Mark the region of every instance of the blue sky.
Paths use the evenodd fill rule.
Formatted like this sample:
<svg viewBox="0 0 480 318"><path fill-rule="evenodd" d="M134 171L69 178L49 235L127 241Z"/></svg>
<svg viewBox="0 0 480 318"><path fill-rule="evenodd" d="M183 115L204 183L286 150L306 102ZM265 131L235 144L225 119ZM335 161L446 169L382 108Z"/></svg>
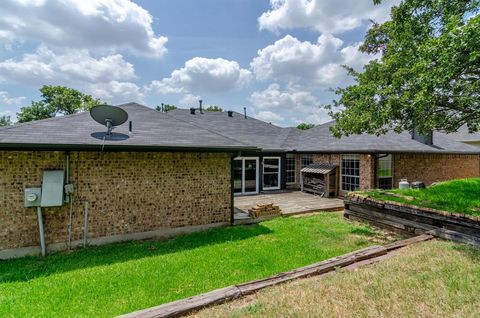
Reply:
<svg viewBox="0 0 480 318"><path fill-rule="evenodd" d="M386 1L382 6L375 6L368 0L192 0L130 1L126 0L66 1L43 0L29 1L3 0L0 4L0 114L14 117L19 108L39 98L38 90L43 84L62 85L73 87L113 104L136 101L152 107L163 102L183 107L196 106L200 97L206 105L219 105L225 109L241 111L246 107L250 115L284 126L296 125L300 122L321 123L330 120L321 106L335 98L330 89L351 83L341 65L346 64L358 69L374 57L359 52L358 47L372 19L382 22L388 19L390 9L397 1Z"/></svg>

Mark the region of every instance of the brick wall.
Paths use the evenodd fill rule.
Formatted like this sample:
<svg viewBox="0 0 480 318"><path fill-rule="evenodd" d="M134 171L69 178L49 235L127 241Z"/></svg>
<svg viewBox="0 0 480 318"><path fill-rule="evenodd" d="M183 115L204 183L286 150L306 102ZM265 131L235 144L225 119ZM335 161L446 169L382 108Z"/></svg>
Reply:
<svg viewBox="0 0 480 318"><path fill-rule="evenodd" d="M480 156L476 155L442 155L420 154L396 154L393 156L394 174L394 187L398 187L399 180L405 178L410 182L415 181L423 181L428 185L434 182L443 181L460 178L476 177L480 177Z"/></svg>
<svg viewBox="0 0 480 318"><path fill-rule="evenodd" d="M480 177L480 156L476 155L444 155L422 154L394 154L393 159L394 182L393 186L398 188L398 183L402 178L406 178L410 181L423 181L428 185L437 181L442 181L460 178L475 177ZM375 167L374 156L367 154L360 154L360 188L365 189L376 188L376 183L374 171ZM313 161L321 163L330 163L338 165L340 170L341 162L341 154L313 154ZM298 158L297 165L297 181L300 182L300 162ZM339 195L344 195L346 191L341 191L341 180L339 180ZM301 155L297 155L299 159Z"/></svg>
<svg viewBox="0 0 480 318"><path fill-rule="evenodd" d="M231 211L230 180L230 158L229 154L203 153L113 153L71 152L71 181L76 187L73 217L73 240L78 240L82 238L84 218L83 209L85 201L89 202L89 238L93 238L150 231L165 227L172 228L223 222L230 222ZM0 249L13 248L38 245L38 228L35 208L23 208L23 188L41 186L42 171L46 169L64 169L65 161L65 152L0 152ZM65 242L67 238L67 223L68 209L66 205L59 208L44 208L45 235L47 244Z"/></svg>

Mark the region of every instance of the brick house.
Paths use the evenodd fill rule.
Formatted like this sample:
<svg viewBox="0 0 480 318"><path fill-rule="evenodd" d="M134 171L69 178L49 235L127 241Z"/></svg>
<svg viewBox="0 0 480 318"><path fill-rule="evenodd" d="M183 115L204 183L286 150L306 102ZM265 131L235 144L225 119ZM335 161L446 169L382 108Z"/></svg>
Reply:
<svg viewBox="0 0 480 318"><path fill-rule="evenodd" d="M374 188L390 188L397 187L400 180L421 181L428 185L436 182L459 178L476 177L480 176L480 148L460 140L472 140L478 135L462 133L448 135L437 131L430 136L419 136L406 132L400 133L390 132L381 136L365 134L348 136L340 139L334 138L329 129L335 122L330 122L305 131L300 131L295 128L283 128L234 112L211 113L198 111L193 114L186 110L178 109L167 113L172 117L210 130L262 149L260 153L244 152L234 160L234 190L236 194L252 194L264 191L286 189L300 189L301 169L313 163L328 163L336 166L338 177L337 186L339 196L351 190Z"/></svg>
<svg viewBox="0 0 480 318"><path fill-rule="evenodd" d="M480 176L480 149L458 141L454 137L438 133L433 134L433 145L407 133L399 134L391 133L380 137L364 135L336 139L331 136L328 123L303 132L293 128L283 128L234 112L209 113L196 110L179 110L163 113L135 103L120 105L128 113L130 123L117 127L111 140L104 141L99 137L104 128L92 120L88 113L83 113L0 128L0 258L4 258L38 253L39 236L35 208L24 208L24 193L26 188L42 186L42 172L50 170L63 170L69 183L75 185L71 201L59 207L48 207L43 209L46 243L49 251L65 249L67 243L69 216L72 215L71 238L72 246L79 246L86 236L89 244L101 244L123 240L161 237L232 224L234 195L238 195L300 187L300 169L312 163L329 163L338 170L338 191L340 195L349 190L378 187L394 187L401 178L428 183L456 178Z"/></svg>

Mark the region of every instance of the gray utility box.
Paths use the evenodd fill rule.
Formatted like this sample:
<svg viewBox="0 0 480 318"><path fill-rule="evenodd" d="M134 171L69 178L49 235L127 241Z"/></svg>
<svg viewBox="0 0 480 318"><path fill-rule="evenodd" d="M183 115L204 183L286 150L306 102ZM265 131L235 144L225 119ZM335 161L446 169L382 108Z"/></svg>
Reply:
<svg viewBox="0 0 480 318"><path fill-rule="evenodd" d="M24 207L36 207L40 206L41 202L41 197L42 189L40 188L26 188L24 192Z"/></svg>
<svg viewBox="0 0 480 318"><path fill-rule="evenodd" d="M47 207L62 206L64 201L64 182L65 172L62 170L54 170L50 171L44 171L43 174L42 190L41 201L41 207Z"/></svg>

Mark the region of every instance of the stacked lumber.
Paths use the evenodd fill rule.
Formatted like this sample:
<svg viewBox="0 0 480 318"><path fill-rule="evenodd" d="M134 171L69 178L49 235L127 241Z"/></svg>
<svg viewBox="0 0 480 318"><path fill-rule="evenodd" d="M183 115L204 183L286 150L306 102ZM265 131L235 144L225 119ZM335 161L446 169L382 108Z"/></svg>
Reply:
<svg viewBox="0 0 480 318"><path fill-rule="evenodd" d="M252 208L248 210L249 215L253 218L257 218L267 216L276 216L281 214L281 210L279 206L274 205L273 203L268 203L270 204L258 204Z"/></svg>

